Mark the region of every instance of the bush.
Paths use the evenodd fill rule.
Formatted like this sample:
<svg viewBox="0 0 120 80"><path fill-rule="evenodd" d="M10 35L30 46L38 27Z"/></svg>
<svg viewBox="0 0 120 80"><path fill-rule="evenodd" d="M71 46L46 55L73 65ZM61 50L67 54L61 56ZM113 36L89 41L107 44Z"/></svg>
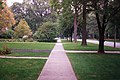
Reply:
<svg viewBox="0 0 120 80"><path fill-rule="evenodd" d="M56 25L54 23L50 22L44 22L42 26L40 26L33 36L35 39L39 39L39 41L48 41L46 42L50 41L54 41L54 39L56 36L57 32Z"/></svg>
<svg viewBox="0 0 120 80"><path fill-rule="evenodd" d="M7 30L3 33L0 34L0 38L10 39L11 38L14 36L14 31L10 29L8 30Z"/></svg>
<svg viewBox="0 0 120 80"><path fill-rule="evenodd" d="M2 55L7 54L11 54L12 52L10 48L9 49L7 45L4 45L2 48L4 49L0 50L0 54Z"/></svg>
<svg viewBox="0 0 120 80"><path fill-rule="evenodd" d="M51 40L41 39L37 39L38 42L57 42L57 40Z"/></svg>
<svg viewBox="0 0 120 80"><path fill-rule="evenodd" d="M25 41L29 42L33 42L34 41L33 38L29 38Z"/></svg>

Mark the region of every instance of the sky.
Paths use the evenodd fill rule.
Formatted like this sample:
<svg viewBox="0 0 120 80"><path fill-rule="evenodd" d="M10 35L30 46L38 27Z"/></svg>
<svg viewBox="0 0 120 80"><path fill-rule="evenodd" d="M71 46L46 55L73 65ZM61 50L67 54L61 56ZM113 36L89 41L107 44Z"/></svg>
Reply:
<svg viewBox="0 0 120 80"><path fill-rule="evenodd" d="M7 0L7 4L9 7L15 2L23 3L22 2L24 1L22 0Z"/></svg>

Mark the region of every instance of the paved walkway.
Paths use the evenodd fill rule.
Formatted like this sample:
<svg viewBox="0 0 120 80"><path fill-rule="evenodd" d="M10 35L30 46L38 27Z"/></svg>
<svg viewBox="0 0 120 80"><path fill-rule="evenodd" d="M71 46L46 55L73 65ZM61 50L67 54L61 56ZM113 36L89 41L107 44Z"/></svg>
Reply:
<svg viewBox="0 0 120 80"><path fill-rule="evenodd" d="M98 53L98 51L76 51L70 50L66 50L66 53ZM105 51L105 53L118 54L120 54L120 51Z"/></svg>
<svg viewBox="0 0 120 80"><path fill-rule="evenodd" d="M60 39L58 43L57 42L51 53L48 60L47 61L42 71L37 80L77 80L71 65L67 56L63 47L62 43L60 43Z"/></svg>
<svg viewBox="0 0 120 80"><path fill-rule="evenodd" d="M114 47L114 42L105 41L104 44L106 46ZM88 42L96 44L99 44L99 41L97 40L93 40L87 39L87 43ZM120 48L120 43L116 42L116 48ZM83 41L80 39L78 39L78 41Z"/></svg>

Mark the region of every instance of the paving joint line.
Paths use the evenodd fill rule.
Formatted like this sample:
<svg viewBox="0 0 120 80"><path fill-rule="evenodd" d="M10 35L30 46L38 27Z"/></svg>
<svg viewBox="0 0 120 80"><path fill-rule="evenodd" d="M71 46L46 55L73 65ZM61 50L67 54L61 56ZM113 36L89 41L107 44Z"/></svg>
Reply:
<svg viewBox="0 0 120 80"><path fill-rule="evenodd" d="M22 57L10 56L0 56L0 58L4 58L17 59L48 59L48 57Z"/></svg>

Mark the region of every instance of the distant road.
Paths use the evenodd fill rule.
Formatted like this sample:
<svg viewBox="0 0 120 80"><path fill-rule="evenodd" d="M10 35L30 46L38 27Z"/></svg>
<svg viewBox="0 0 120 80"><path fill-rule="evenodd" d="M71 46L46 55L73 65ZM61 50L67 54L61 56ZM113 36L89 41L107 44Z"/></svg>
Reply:
<svg viewBox="0 0 120 80"><path fill-rule="evenodd" d="M106 46L114 47L114 42L105 41L104 44ZM96 44L99 44L99 41L97 40L93 40L87 39L87 43L88 42ZM116 48L120 48L120 43L118 42L116 42ZM80 39L78 39L78 41L83 41Z"/></svg>

